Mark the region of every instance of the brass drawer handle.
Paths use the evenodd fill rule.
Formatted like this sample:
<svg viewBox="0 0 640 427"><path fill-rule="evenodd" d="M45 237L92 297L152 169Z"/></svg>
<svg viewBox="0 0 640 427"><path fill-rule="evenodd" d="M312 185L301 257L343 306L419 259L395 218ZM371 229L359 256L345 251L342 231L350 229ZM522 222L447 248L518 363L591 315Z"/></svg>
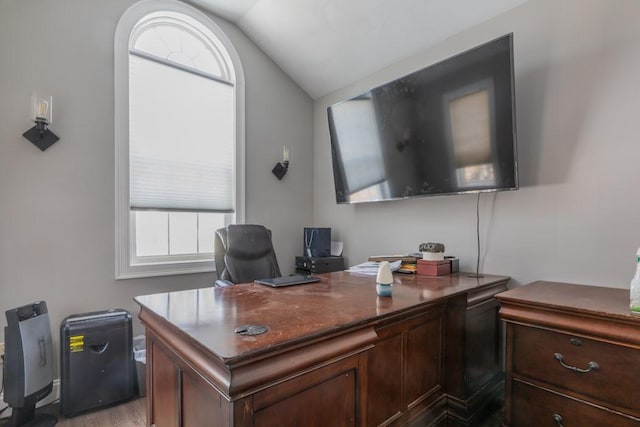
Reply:
<svg viewBox="0 0 640 427"><path fill-rule="evenodd" d="M553 414L553 419L556 423L558 427L563 427L563 419L561 415L557 414Z"/></svg>
<svg viewBox="0 0 640 427"><path fill-rule="evenodd" d="M564 368L580 373L587 373L593 370L598 370L600 367L598 363L594 361L589 361L587 369L583 369L572 366L565 364L563 359L563 355L559 353L554 353L554 358L559 361L559 362Z"/></svg>

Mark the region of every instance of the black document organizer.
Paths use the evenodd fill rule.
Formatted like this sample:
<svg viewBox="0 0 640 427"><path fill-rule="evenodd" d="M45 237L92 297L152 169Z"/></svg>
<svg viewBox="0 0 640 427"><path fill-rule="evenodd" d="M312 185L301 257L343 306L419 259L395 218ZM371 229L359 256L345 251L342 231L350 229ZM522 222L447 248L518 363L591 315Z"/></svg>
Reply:
<svg viewBox="0 0 640 427"><path fill-rule="evenodd" d="M69 316L62 321L60 328L61 368L61 394L60 403L61 413L68 418L83 412L99 408L130 399L135 395L135 368L132 347L132 321L130 313L124 310L116 309Z"/></svg>

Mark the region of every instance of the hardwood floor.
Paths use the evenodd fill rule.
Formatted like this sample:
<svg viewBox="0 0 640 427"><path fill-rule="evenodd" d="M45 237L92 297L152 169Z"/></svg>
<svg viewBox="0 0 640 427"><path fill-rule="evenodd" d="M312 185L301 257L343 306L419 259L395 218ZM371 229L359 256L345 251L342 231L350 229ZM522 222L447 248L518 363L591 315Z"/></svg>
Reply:
<svg viewBox="0 0 640 427"><path fill-rule="evenodd" d="M58 414L58 405L54 404L46 408L46 413L55 413L58 417L58 422L55 427L146 427L146 415L145 398L138 398L129 402L70 418L66 418ZM501 426L502 410L499 410L481 423L478 427L496 427ZM7 420L0 420L0 426L4 426Z"/></svg>
<svg viewBox="0 0 640 427"><path fill-rule="evenodd" d="M94 412L68 419L63 417L59 417L59 421L56 427L101 427L105 426L124 427L146 427L146 415L145 398L140 398L127 403L99 411ZM502 418L502 409L500 409L480 423L477 427L500 427Z"/></svg>
<svg viewBox="0 0 640 427"><path fill-rule="evenodd" d="M43 412L52 413L58 416L58 422L55 427L146 427L146 413L145 398L138 398L131 401L104 409L91 412L71 418L66 418L58 414L58 404L53 404L45 408L39 409L37 413ZM0 426L4 426L7 420L1 420Z"/></svg>

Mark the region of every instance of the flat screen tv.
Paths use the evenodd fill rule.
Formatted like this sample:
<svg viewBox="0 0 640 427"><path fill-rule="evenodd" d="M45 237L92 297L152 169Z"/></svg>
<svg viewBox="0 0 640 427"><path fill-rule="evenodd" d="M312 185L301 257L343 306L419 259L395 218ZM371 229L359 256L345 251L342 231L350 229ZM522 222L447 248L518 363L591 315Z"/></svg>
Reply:
<svg viewBox="0 0 640 427"><path fill-rule="evenodd" d="M513 64L513 36L509 34L492 41L333 105L328 108L328 117L336 197L337 203L353 203L399 199L411 197L518 189Z"/></svg>

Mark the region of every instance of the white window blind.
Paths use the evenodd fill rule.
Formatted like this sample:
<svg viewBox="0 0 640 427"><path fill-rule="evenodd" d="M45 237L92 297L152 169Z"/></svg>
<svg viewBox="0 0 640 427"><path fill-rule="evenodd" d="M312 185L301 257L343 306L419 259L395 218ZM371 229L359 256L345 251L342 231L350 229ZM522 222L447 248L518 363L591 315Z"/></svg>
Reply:
<svg viewBox="0 0 640 427"><path fill-rule="evenodd" d="M226 83L138 56L130 55L129 97L130 129L129 141L130 157L130 209L135 210L140 209L173 210L208 212L234 212L233 190L234 186L234 109L228 107L234 105L234 87Z"/></svg>
<svg viewBox="0 0 640 427"><path fill-rule="evenodd" d="M116 216L115 272L118 279L214 271L214 231L224 225L244 221L244 79L241 63L232 43L210 17L179 0L146 0L136 2L125 11L118 22L114 39Z"/></svg>

